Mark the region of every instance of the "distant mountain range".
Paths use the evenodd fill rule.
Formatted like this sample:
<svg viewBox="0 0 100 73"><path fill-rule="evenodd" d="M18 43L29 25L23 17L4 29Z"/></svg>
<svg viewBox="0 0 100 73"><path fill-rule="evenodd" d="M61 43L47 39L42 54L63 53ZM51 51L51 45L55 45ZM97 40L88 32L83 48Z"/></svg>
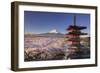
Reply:
<svg viewBox="0 0 100 73"><path fill-rule="evenodd" d="M64 37L64 34L60 33L44 33L40 34L36 34L39 36L43 36L52 37Z"/></svg>
<svg viewBox="0 0 100 73"><path fill-rule="evenodd" d="M29 36L36 37L34 36L46 37L64 37L64 34L60 33L43 33L39 34L25 34L25 37Z"/></svg>
<svg viewBox="0 0 100 73"><path fill-rule="evenodd" d="M52 30L46 33L35 34L33 33L25 33L25 37L29 36L32 37L38 37L36 36L40 37L38 36L43 37L64 37L64 34L59 32L55 29ZM87 35L85 36L81 36L81 38L90 37Z"/></svg>
<svg viewBox="0 0 100 73"><path fill-rule="evenodd" d="M63 34L59 32L58 33L56 29L54 29L46 33L35 34L33 33L25 33L25 36L35 36L48 37L64 37L64 34Z"/></svg>

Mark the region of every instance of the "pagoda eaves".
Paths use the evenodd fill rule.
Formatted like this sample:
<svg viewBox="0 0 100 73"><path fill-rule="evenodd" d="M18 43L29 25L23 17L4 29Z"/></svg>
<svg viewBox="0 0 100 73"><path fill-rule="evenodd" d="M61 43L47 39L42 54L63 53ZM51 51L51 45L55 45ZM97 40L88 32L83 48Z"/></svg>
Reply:
<svg viewBox="0 0 100 73"><path fill-rule="evenodd" d="M79 30L86 29L86 27L82 26L70 25L69 28L65 29L68 30L74 29Z"/></svg>

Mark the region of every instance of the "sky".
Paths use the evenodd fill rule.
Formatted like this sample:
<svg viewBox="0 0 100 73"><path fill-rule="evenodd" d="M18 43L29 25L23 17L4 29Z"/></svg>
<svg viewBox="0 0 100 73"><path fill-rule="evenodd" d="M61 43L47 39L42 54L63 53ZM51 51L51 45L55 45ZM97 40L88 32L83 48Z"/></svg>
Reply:
<svg viewBox="0 0 100 73"><path fill-rule="evenodd" d="M90 14L86 14L72 13L67 13L53 12L41 12L37 11L39 12L33 11L24 11L24 32L27 33L33 33L35 34L46 33L54 29L55 29L59 32L65 34L67 33L66 28L68 28L69 25L74 25L74 20L73 16L76 15L76 25L82 26L86 26L87 28L88 29L84 29L83 32L85 32L89 34L90 34Z"/></svg>

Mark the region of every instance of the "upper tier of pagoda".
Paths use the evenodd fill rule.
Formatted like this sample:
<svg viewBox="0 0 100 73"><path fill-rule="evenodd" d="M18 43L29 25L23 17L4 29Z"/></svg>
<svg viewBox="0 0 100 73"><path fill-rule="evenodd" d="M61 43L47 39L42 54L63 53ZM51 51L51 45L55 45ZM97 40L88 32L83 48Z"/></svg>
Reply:
<svg viewBox="0 0 100 73"><path fill-rule="evenodd" d="M86 29L87 28L83 26L71 25L65 30L75 30L73 29L78 30Z"/></svg>
<svg viewBox="0 0 100 73"><path fill-rule="evenodd" d="M87 35L87 33L77 32L70 32L67 34L65 35L73 35L71 36L76 35Z"/></svg>
<svg viewBox="0 0 100 73"><path fill-rule="evenodd" d="M86 29L86 27L82 26L77 26L76 23L76 16L74 14L74 20L73 24L75 25L71 25L65 30L69 30L67 31L72 30L79 30Z"/></svg>
<svg viewBox="0 0 100 73"><path fill-rule="evenodd" d="M75 36L73 37L77 36L82 35L87 35L87 33L85 33L81 32L82 29L86 29L86 27L82 26L80 26L76 25L76 16L74 16L74 20L73 24L75 25L71 25L66 29L68 32L69 33L64 36L68 37L69 34L70 37L68 38Z"/></svg>

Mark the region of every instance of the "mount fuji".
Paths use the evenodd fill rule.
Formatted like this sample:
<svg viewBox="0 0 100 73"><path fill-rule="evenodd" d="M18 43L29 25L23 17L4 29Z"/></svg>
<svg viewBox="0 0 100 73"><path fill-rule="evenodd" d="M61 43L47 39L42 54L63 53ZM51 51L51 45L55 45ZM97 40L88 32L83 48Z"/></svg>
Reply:
<svg viewBox="0 0 100 73"><path fill-rule="evenodd" d="M64 37L64 34L63 34L59 32L55 29L51 29L53 30L48 31L50 32L38 34L39 36L43 36L54 37Z"/></svg>
<svg viewBox="0 0 100 73"><path fill-rule="evenodd" d="M51 33L57 33L55 34L60 33L56 31L58 30L55 29L52 30L48 32Z"/></svg>

